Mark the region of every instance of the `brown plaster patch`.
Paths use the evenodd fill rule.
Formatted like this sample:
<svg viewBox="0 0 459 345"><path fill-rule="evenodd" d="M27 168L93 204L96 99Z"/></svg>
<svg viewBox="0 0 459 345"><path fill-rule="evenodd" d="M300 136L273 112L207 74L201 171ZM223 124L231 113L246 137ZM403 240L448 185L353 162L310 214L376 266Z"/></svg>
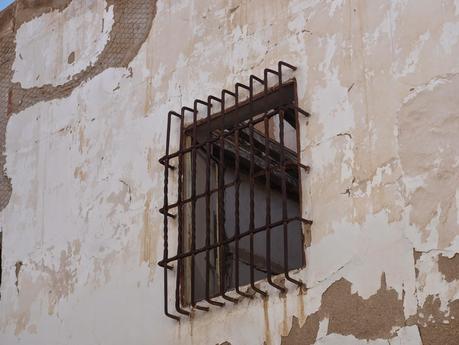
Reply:
<svg viewBox="0 0 459 345"><path fill-rule="evenodd" d="M15 7L16 5L16 27L18 27L24 23L29 21L44 14L55 10L62 11L70 4L72 0L16 0Z"/></svg>
<svg viewBox="0 0 459 345"><path fill-rule="evenodd" d="M304 325L300 326L297 317L293 318L292 328L287 336L282 338L282 345L307 344L314 344L318 332L320 319L329 318L327 334L333 334L352 335L356 338L369 340L380 339L388 339L394 336L393 330L404 325L405 321L403 306L403 299L398 299L398 293L393 289L387 289L385 276L383 272L380 289L375 294L366 299L351 291L351 283L343 278L335 282L323 293L321 306L319 311L307 317Z"/></svg>
<svg viewBox="0 0 459 345"><path fill-rule="evenodd" d="M459 279L459 254L455 254L452 258L444 257L446 256L440 255L438 258L438 267L439 271L443 274L444 277L447 282L451 282Z"/></svg>
<svg viewBox="0 0 459 345"><path fill-rule="evenodd" d="M19 276L21 269L23 265L22 261L17 261L15 264L15 273L16 279L15 284L18 294L19 292Z"/></svg>
<svg viewBox="0 0 459 345"><path fill-rule="evenodd" d="M15 5L13 4L8 7L2 11L0 11L0 37L4 36L2 35L7 35L13 31L14 26L15 22L14 23Z"/></svg>
<svg viewBox="0 0 459 345"><path fill-rule="evenodd" d="M319 328L319 316L317 312L307 317L306 322L301 327L298 318L294 316L292 322L292 326L287 336L281 338L281 345L296 345L300 344L305 345L311 345L315 343L317 335Z"/></svg>
<svg viewBox="0 0 459 345"><path fill-rule="evenodd" d="M441 301L433 296L429 296L426 300L422 308L418 309L418 314L415 323L418 325L423 345L457 345L459 341L459 299L448 304L449 312L444 312L440 310Z"/></svg>
<svg viewBox="0 0 459 345"><path fill-rule="evenodd" d="M458 345L459 333L459 300L450 301L445 312L441 308L441 300L436 296L428 296L424 304L418 308L417 313L406 320L404 316L403 299L398 299L398 294L395 290L387 288L385 273L381 278L381 286L377 293L365 300L356 293L351 293L351 283L343 278L333 284L323 293L320 309L307 317L302 326L297 316L293 317L292 326L287 336L281 336L281 345L314 344L317 339L320 321L328 317L328 327L327 334L351 335L359 339L373 340L378 339L390 339L395 336L398 329L402 327L417 325L424 345ZM451 278L457 279L458 254L452 258L440 257L444 262L440 265L445 265L443 274ZM422 253L414 251L415 262L417 261Z"/></svg>
<svg viewBox="0 0 459 345"><path fill-rule="evenodd" d="M0 13L0 211L5 208L9 201L12 191L11 182L5 171L6 156L5 155L5 143L6 129L11 107L10 100L11 102L10 84L12 76L12 65L14 61L15 53L14 14L15 6L10 6L5 10Z"/></svg>
<svg viewBox="0 0 459 345"><path fill-rule="evenodd" d="M70 64L74 63L75 59L75 52L71 52L68 57L67 62L69 64Z"/></svg>
<svg viewBox="0 0 459 345"><path fill-rule="evenodd" d="M387 339L393 336L393 328L404 324L403 300L398 298L398 293L393 289L387 289L385 274L383 273L381 280L381 287L376 293L365 300L356 293L351 293L351 283L343 278L331 285L323 295L321 310L324 316L329 317L328 334L335 333L345 335L352 335L359 339L377 339L382 338Z"/></svg>

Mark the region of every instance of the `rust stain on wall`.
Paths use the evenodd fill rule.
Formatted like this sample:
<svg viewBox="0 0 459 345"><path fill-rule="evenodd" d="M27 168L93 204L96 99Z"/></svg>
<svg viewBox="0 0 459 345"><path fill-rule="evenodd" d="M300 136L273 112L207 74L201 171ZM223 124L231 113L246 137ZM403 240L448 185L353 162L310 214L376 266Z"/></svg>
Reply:
<svg viewBox="0 0 459 345"><path fill-rule="evenodd" d="M264 344L267 345L271 345L272 343L270 327L269 320L269 297L267 297L269 296L263 297L263 305L264 325L264 333L265 339Z"/></svg>
<svg viewBox="0 0 459 345"><path fill-rule="evenodd" d="M49 288L49 296L48 312L50 315L54 313L54 309L59 300L67 296L72 293L77 279L77 269L72 267L71 261L73 256L78 254L78 247L74 246L73 249L70 245L66 250L61 252L59 265L57 268L44 266L45 265L38 265L37 269L43 272L48 276L47 280Z"/></svg>
<svg viewBox="0 0 459 345"><path fill-rule="evenodd" d="M151 220L151 212L152 214L151 205L153 192L149 191L146 195L144 206L143 215L143 225L142 230L140 235L141 251L141 262L147 263L151 271L151 278L156 266L156 255L155 250L156 248L157 234L154 230L154 225Z"/></svg>

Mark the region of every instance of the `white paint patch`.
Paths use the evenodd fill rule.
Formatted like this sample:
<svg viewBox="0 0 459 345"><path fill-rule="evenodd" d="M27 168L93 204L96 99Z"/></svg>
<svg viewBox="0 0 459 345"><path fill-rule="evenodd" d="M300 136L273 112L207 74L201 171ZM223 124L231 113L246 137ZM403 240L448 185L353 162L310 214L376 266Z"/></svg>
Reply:
<svg viewBox="0 0 459 345"><path fill-rule="evenodd" d="M352 283L352 291L358 293L361 297L366 299L377 292L381 285L381 277L384 272L386 276L387 287L395 289L401 297L405 290L405 315L410 315L416 312L416 301L413 296L415 290L414 281L412 245L403 234L403 229L408 225L402 222L395 222L389 223L386 213L382 211L374 215L368 215L365 223L361 225L344 222L333 224L334 232L309 248L307 260L311 266L308 272L308 286L315 286L326 281L327 285L343 277Z"/></svg>
<svg viewBox="0 0 459 345"><path fill-rule="evenodd" d="M369 32L364 35L364 40L366 47L366 49L370 50L372 48L378 43L379 43L381 39L383 34L389 34L390 32L391 17L390 12L388 13L387 13L382 21L378 26L373 32Z"/></svg>
<svg viewBox="0 0 459 345"><path fill-rule="evenodd" d="M324 319L320 320L319 325L319 327L316 339L319 339L327 335L328 332L329 318L325 317Z"/></svg>
<svg viewBox="0 0 459 345"><path fill-rule="evenodd" d="M55 86L63 84L73 76L96 62L98 57L108 41L114 20L113 15L113 5L107 8L106 1L89 0L71 1L69 6L61 12L57 10L45 14L21 25L17 32L16 41L16 56L13 66L14 73L12 82L19 82L23 88L39 87L48 84ZM74 62L69 64L69 56L74 53Z"/></svg>
<svg viewBox="0 0 459 345"><path fill-rule="evenodd" d="M406 76L411 73L415 72L418 61L421 53L423 49L426 42L430 39L431 35L429 31L427 31L419 37L418 41L416 42L415 46L406 59L402 67L396 67L394 74L397 77L401 77Z"/></svg>
<svg viewBox="0 0 459 345"><path fill-rule="evenodd" d="M328 4L330 4L329 16L332 17L333 17L337 9L343 6L344 2L344 0L328 0Z"/></svg>
<svg viewBox="0 0 459 345"><path fill-rule="evenodd" d="M425 181L425 177L420 175L412 176L404 175L402 179L406 189L409 195L413 194L417 189L422 187L424 185Z"/></svg>
<svg viewBox="0 0 459 345"><path fill-rule="evenodd" d="M422 306L431 294L440 300L440 310L447 312L448 310L448 302L459 298L459 281L455 280L451 282L447 282L444 278L443 274L438 270L438 256L441 255L448 256L448 252L432 250L421 254L423 255L416 261L416 267L419 273L418 274L416 294L419 305Z"/></svg>
<svg viewBox="0 0 459 345"><path fill-rule="evenodd" d="M438 86L446 83L450 83L451 81L445 78L439 77L437 77L430 80L426 83L418 86L414 88L414 90L403 99L402 104L406 104L407 103L413 99L419 94L422 92L435 90L434 89Z"/></svg>
<svg viewBox="0 0 459 345"><path fill-rule="evenodd" d="M453 48L457 43L459 39L459 22L454 22L456 23L448 23L444 24L442 33L440 39L440 43L442 47L445 52L446 53L450 54Z"/></svg>
<svg viewBox="0 0 459 345"><path fill-rule="evenodd" d="M319 71L324 73L325 86L317 86L314 92L311 107L312 113L316 115L319 123L323 126L323 138L328 138L337 134L351 131L355 127L354 114L352 107L349 101L347 87L343 86L339 78L337 68L332 62L337 52L338 46L337 42L338 38L334 35L326 38L321 42L325 49L323 62L319 66Z"/></svg>
<svg viewBox="0 0 459 345"><path fill-rule="evenodd" d="M437 248L438 244L439 235L437 227L441 211L438 207L436 216L432 218L431 222L426 226L425 232L421 232L419 228L413 225L408 226L403 229L406 237L411 241L413 248L419 251L427 251L432 250ZM405 209L405 212L411 212L411 205Z"/></svg>
<svg viewBox="0 0 459 345"><path fill-rule="evenodd" d="M388 340L389 345L423 345L419 330L417 326L413 325L414 326L410 326L404 327L400 329L396 332L397 336L394 338Z"/></svg>
<svg viewBox="0 0 459 345"><path fill-rule="evenodd" d="M456 221L456 222L459 226L459 190L456 190L455 196L456 200L456 209L457 213L456 218L457 216Z"/></svg>

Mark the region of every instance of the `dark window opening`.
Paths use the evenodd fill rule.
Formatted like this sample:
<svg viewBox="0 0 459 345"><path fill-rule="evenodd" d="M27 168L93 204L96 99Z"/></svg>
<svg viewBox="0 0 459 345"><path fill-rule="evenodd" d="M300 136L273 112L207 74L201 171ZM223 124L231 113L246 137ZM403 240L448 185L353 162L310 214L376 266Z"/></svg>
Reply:
<svg viewBox="0 0 459 345"><path fill-rule="evenodd" d="M289 275L290 271L304 266L303 224L311 222L301 217L301 174L309 170L300 162L298 121L298 114L309 115L297 106L295 80L282 81L282 66L294 69L291 65L280 62L277 71L266 69L264 80L251 75L249 87L238 83L234 92L223 90L220 98L209 96L207 102L196 100L193 108L183 107L181 114L169 112L166 148L166 154L160 161L165 167L164 207L160 210L164 215L164 258L159 264L164 267L165 290L165 311L168 316L178 318L168 312L168 269L176 269L176 281L175 306L178 313L189 315L188 307L209 311L208 305L223 306L222 299L237 303L237 295L250 297L254 294L267 294L254 283L266 279L269 284L282 291L287 289L272 280L273 276L283 274L287 280L300 286L303 284ZM171 119L175 114L180 120L180 144L177 152L169 154ZM169 258L168 237L168 223L177 220L178 232L177 254ZM169 170L178 169L178 180L177 202L169 204ZM269 88L267 79L270 72L279 79L277 85ZM255 81L263 86L263 90L255 95L254 88ZM200 106L204 106L206 115L199 120ZM233 102L229 108L224 105L230 98ZM249 285L249 290L241 291L241 286ZM245 100L241 89L245 89Z"/></svg>

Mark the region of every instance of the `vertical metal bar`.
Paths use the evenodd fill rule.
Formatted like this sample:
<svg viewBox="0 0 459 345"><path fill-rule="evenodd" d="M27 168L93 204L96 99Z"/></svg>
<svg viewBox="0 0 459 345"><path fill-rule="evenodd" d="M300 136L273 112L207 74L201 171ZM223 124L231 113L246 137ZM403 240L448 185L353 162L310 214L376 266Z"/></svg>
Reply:
<svg viewBox="0 0 459 345"><path fill-rule="evenodd" d="M284 151L285 147L284 142L284 110L280 108L279 115L279 128L280 150L280 158L281 180L282 202L282 208L283 230L284 252L284 274L286 279L302 287L303 283L290 277L289 274L288 247L288 225L287 218L288 220L287 199L286 178L285 159L285 155Z"/></svg>
<svg viewBox="0 0 459 345"><path fill-rule="evenodd" d="M247 293L240 290L239 283L239 247L240 225L240 173L240 149L239 136L240 132L239 128L236 128L234 135L235 151L235 171L236 175L235 188L235 290L239 295L250 298L253 298L253 295ZM235 87L235 104L238 109L239 105L239 88L244 88L250 91L250 88L242 84L237 83ZM236 127L240 127L239 126L239 112L237 112L237 123Z"/></svg>
<svg viewBox="0 0 459 345"><path fill-rule="evenodd" d="M300 218L303 219L303 209L305 209L303 202L302 173L303 169L305 173L309 173L309 166L306 166L301 163L301 139L300 124L299 115L301 112L304 116L308 117L310 114L304 111L298 107L297 88L296 80L293 85L294 87L294 101L293 108L295 119L296 129L295 127L296 137L296 159L298 179L298 185L299 205L303 205L300 208ZM306 227L304 226L306 222L302 220L301 225L301 230L303 247L305 244L305 240L306 236L305 231L310 231L310 227ZM304 249L301 252L302 257L301 259L302 265L306 265L306 257Z"/></svg>
<svg viewBox="0 0 459 345"><path fill-rule="evenodd" d="M264 296L267 296L267 293L257 288L254 283L254 239L254 205L254 157L253 134L253 117L249 119L249 135L250 157L249 180L250 191L249 192L249 212L250 250L249 248L250 256L250 283L251 287L254 291L259 293ZM249 103L252 110L253 101L254 81L257 81L264 85L264 81L261 79L253 75L250 75L249 80Z"/></svg>
<svg viewBox="0 0 459 345"><path fill-rule="evenodd" d="M225 94L229 92L223 89L221 100L221 120L222 124L221 127L219 148L220 152L218 168L218 202L219 218L218 216L219 224L219 240L220 242L224 241L225 231L225 200L224 202L225 194L225 166L224 162L225 142L224 132L225 128ZM220 275L219 279L220 287L220 295L225 299L232 302L237 303L237 299L230 297L225 294L226 290L225 281L226 276L225 267L225 254L224 245L221 245L219 249L220 255L219 259Z"/></svg>
<svg viewBox="0 0 459 345"><path fill-rule="evenodd" d="M279 85L282 85L283 81L282 68L282 66L284 66L291 69L293 71L295 71L297 68L294 66L283 61L279 61L278 63L278 67Z"/></svg>
<svg viewBox="0 0 459 345"><path fill-rule="evenodd" d="M179 159L178 170L178 191L177 202L178 234L177 251L177 255L181 254L183 250L183 241L182 237L183 235L183 205L182 201L183 177L183 162L184 156L183 152L184 142L184 113L185 109L182 108L181 114L180 125L179 150L178 161ZM183 272L182 268L183 264L183 260L178 258L177 263L176 290L175 293L175 305L177 312L186 315L190 315L189 312L181 308L181 286L180 282L181 282Z"/></svg>
<svg viewBox="0 0 459 345"><path fill-rule="evenodd" d="M191 293L191 305L200 310L207 311L210 309L207 307L203 307L195 303L195 255L194 253L196 249L196 200L197 202L196 193L196 157L197 133L196 129L197 117L197 107L198 103L203 103L196 100L194 103L193 113L192 136L191 161L191 259L190 257L191 263L190 267L191 281L190 291Z"/></svg>
<svg viewBox="0 0 459 345"><path fill-rule="evenodd" d="M191 146L192 144L191 157L191 252L192 250L191 259L191 264L190 269L191 277L190 296L192 306L196 306L195 299L195 258L194 253L196 246L196 180L196 132L197 110L197 106L196 101L194 104Z"/></svg>
<svg viewBox="0 0 459 345"><path fill-rule="evenodd" d="M168 256L168 211L167 213L168 205L168 187L169 167L170 169L168 156L169 154L170 138L171 122L171 118L173 114L169 111L167 122L166 145L166 158L164 166L165 167L164 174L164 203L163 207L165 211L164 214L164 242L163 261L167 260ZM168 283L167 270L173 268L165 263L164 268L164 308L165 314L169 317L179 321L180 317L169 313L168 308Z"/></svg>
<svg viewBox="0 0 459 345"><path fill-rule="evenodd" d="M264 121L265 143L265 197L266 211L265 209L266 217L266 260L267 280L269 284L285 293L286 289L276 284L272 281L271 260L271 183L270 179L271 175L270 168L270 147L269 126L269 122L270 118L265 114Z"/></svg>
<svg viewBox="0 0 459 345"><path fill-rule="evenodd" d="M257 288L254 283L254 238L255 220L254 189L255 182L254 173L254 149L253 134L254 130L253 125L253 118L250 118L249 123L249 135L250 157L249 180L250 187L249 204L249 212L250 250L250 281L251 287L254 291L259 293L266 297L267 293Z"/></svg>
<svg viewBox="0 0 459 345"><path fill-rule="evenodd" d="M264 90L267 95L268 91L268 74L270 73L278 76L280 75L278 71L275 71L271 69L266 68L264 71Z"/></svg>
<svg viewBox="0 0 459 345"><path fill-rule="evenodd" d="M210 143L211 137L211 128L210 124L211 114L211 102L212 98L209 96L207 104L207 125L208 129L207 131L206 154L206 185L205 189L206 213L206 227L205 246L206 250L205 255L206 265L205 300L210 304L222 307L224 303L215 301L210 298L210 252L209 248L210 244L211 220L210 201L211 194L210 190L210 180L211 176L210 172L211 166L211 159L210 155L212 144Z"/></svg>

